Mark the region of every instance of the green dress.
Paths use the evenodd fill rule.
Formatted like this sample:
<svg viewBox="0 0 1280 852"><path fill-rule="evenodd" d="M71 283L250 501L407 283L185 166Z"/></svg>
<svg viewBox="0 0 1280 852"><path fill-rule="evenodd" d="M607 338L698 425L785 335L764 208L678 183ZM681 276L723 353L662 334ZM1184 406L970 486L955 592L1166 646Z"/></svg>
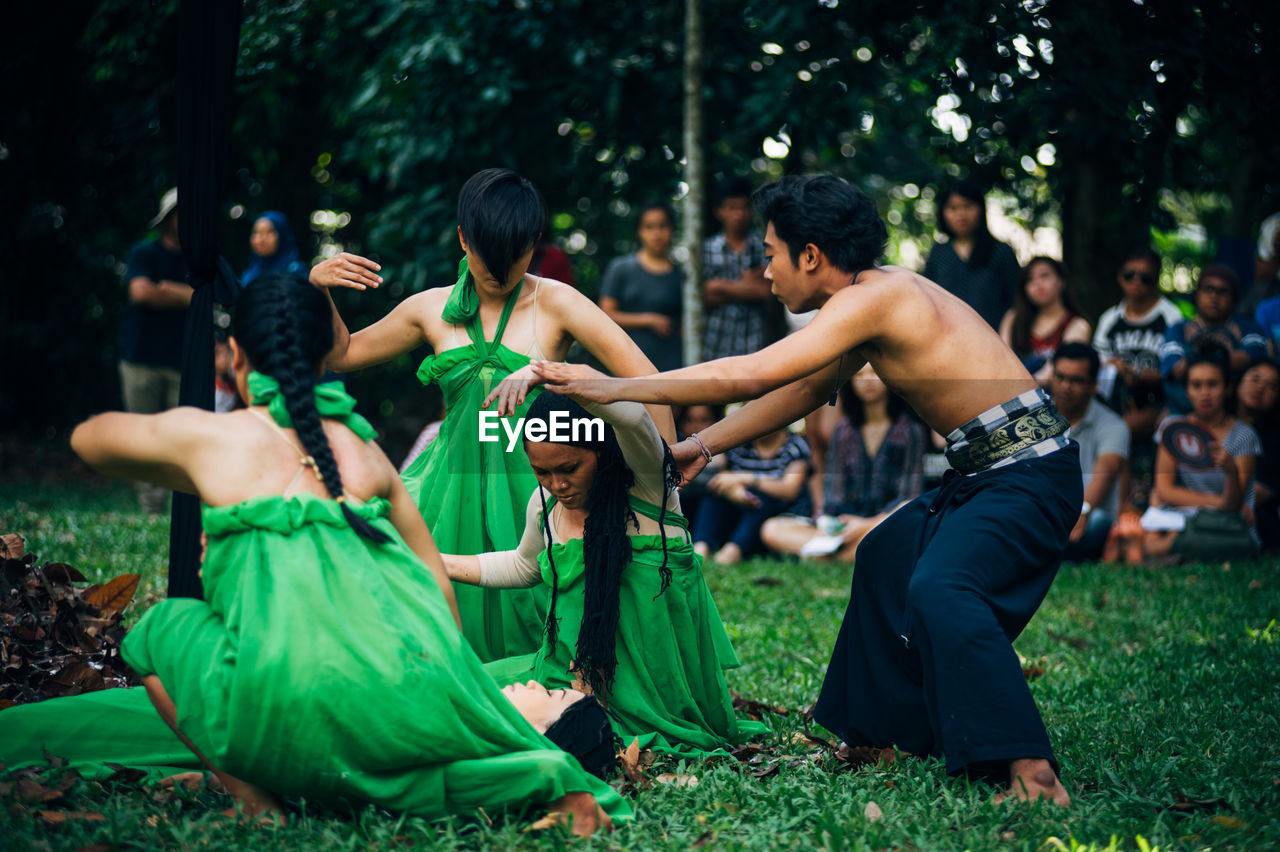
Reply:
<svg viewBox="0 0 1280 852"><path fill-rule="evenodd" d="M459 631L434 578L387 519L389 503L379 498L350 507L391 539L381 545L362 538L348 525L336 501L304 493L293 497L269 496L202 510L209 543L202 574L208 601L170 599L154 605L127 636L121 652L138 673L158 675L177 707L178 728L220 769L278 794L328 805L368 803L429 818L549 803L570 791L589 791L614 819L629 817L629 808L616 792L535 731L501 693ZM72 766L101 774L104 762L192 766L193 761L154 710L147 714L144 690L108 691L13 708L0 713L0 760L11 768L43 760L43 748L68 758ZM77 730L87 738L69 741L65 729Z"/></svg>
<svg viewBox="0 0 1280 852"><path fill-rule="evenodd" d="M614 684L609 696L600 696L613 716L615 729L627 744L638 737L641 746L693 755L727 747L767 731L765 725L736 719L723 670L740 666L702 573L701 562L687 538L667 537L667 564L672 570L671 584L661 593L662 536L658 535L631 535L632 559L621 575ZM500 685L534 679L548 688L570 687L575 677L570 671L585 603L583 539L577 538L550 546L557 576L556 616L560 619L555 648L546 641L538 652L489 663L484 668ZM658 507L631 495L632 510L658 521ZM544 588L550 589L552 574L546 549L538 555ZM669 510L663 521L687 529L686 518ZM554 501L551 497L541 521L545 529Z"/></svg>
<svg viewBox="0 0 1280 852"><path fill-rule="evenodd" d="M504 307L493 341L485 341L477 311L464 325L472 343L425 358L416 375L424 385L435 383L442 388L447 413L436 438L401 475L442 552L467 555L515 548L523 527L525 505L537 484L520 440L509 453L506 429L495 421L489 434L497 434L498 442L480 442L479 414L486 396L503 378L528 364L531 359L500 344L507 321L525 283L521 280ZM531 652L539 648L546 611L546 592L541 589L487 589L453 583L464 634L482 661ZM515 414L522 419L537 390L531 392ZM456 287L470 287L463 274Z"/></svg>

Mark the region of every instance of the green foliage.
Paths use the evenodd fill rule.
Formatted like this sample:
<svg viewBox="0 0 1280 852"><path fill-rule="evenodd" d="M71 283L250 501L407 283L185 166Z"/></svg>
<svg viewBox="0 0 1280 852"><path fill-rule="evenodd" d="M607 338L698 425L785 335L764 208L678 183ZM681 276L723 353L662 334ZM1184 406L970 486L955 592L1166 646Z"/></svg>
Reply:
<svg viewBox="0 0 1280 852"><path fill-rule="evenodd" d="M1014 850L1084 852L1280 848L1280 758L1269 745L1280 722L1275 696L1280 644L1259 638L1280 615L1280 576L1275 565L1258 563L1160 568L1066 565L1040 611L1015 647L1044 672L1032 685L1074 800L1071 809L993 805L991 786L947 777L938 761L909 760L855 770L795 738L804 729L799 714L766 715L775 732L762 745L795 758L779 760L778 772L759 777L737 761L661 761L648 772L695 776L696 786L657 783L635 795L636 824L576 846L643 850L716 849ZM306 809L283 830L239 826L215 815L229 800L206 792L160 796L132 784L76 782L52 808L102 814L104 821L71 818L60 824L0 809L0 834L16 848L75 849L95 843L134 848L287 849L416 848L562 848L567 841L559 831L526 832L536 813L428 822L368 809L347 815ZM730 674L731 688L745 696L798 711L814 700L847 598L849 567L757 560L732 569L711 568L707 578L744 666ZM28 532L30 549L44 559L68 561L93 578L142 569L152 587L163 587L164 524L137 516L127 488L13 483L0 489L0 506L23 505L0 516L0 527Z"/></svg>

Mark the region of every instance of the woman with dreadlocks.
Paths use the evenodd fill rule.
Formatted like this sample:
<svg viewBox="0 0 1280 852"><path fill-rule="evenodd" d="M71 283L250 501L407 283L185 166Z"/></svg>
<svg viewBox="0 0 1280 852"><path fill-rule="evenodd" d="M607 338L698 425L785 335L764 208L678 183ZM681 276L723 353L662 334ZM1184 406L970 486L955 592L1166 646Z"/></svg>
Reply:
<svg viewBox="0 0 1280 852"><path fill-rule="evenodd" d="M314 286L289 276L270 274L253 281L239 298L230 339L237 385L249 408L221 415L185 407L157 415L102 414L76 428L71 445L89 464L106 473L143 479L200 496L208 544L202 571L207 600L164 600L149 610L122 643L123 658L143 677L143 690L114 690L5 711L0 759L12 767L43 747L80 764L108 761L148 765L183 761L160 719L217 775L248 816L279 811L277 796L304 797L312 804L366 803L426 817L545 804L575 816L575 831L586 832L603 823L629 812L615 792L596 775L612 763L614 735L596 699L568 690L550 691L529 683L500 690L464 639L441 558L411 496L339 383L317 383L332 342L328 301ZM67 730L88 731L88 740L65 740ZM159 714L138 713L148 696Z"/></svg>
<svg viewBox="0 0 1280 852"><path fill-rule="evenodd" d="M542 646L536 653L488 663L485 669L501 684L532 678L547 687L577 687L598 697L607 707L624 742L639 736L642 745L685 752L713 750L741 740L746 725L735 718L723 670L739 665L702 574L674 488L675 472L671 456L643 405L625 402L584 407L566 397L544 391L527 409L524 448L539 485L528 502L524 532L517 549L469 556L444 555L446 570L455 581L501 589L544 585L550 593ZM529 440L533 423L544 424L547 440ZM573 424L557 432L554 424Z"/></svg>

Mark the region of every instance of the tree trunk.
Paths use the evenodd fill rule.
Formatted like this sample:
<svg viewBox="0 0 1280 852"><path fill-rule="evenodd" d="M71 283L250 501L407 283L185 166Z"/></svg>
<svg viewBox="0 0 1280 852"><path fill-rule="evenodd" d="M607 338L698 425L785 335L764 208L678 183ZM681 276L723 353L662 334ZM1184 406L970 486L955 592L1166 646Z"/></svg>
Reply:
<svg viewBox="0 0 1280 852"><path fill-rule="evenodd" d="M687 251L683 305L683 343L685 364L693 364L702 360L703 324L702 278L703 228L706 191L705 186L705 169L702 142L702 31L700 0L686 0L684 83L684 118L683 137L685 161L685 181L688 188L682 203L682 241Z"/></svg>

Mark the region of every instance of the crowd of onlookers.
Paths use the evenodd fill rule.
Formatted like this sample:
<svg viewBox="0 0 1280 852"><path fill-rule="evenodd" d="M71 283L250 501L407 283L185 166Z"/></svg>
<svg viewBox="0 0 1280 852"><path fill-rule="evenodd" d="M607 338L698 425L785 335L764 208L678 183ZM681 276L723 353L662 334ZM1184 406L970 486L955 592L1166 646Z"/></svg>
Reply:
<svg viewBox="0 0 1280 852"><path fill-rule="evenodd" d="M1067 558L1139 561L1175 558L1232 558L1280 548L1280 369L1273 360L1280 331L1280 284L1276 280L1280 214L1263 223L1254 278L1247 286L1230 266L1205 265L1188 300L1176 302L1160 290L1161 257L1144 245L1119 258L1115 280L1120 299L1093 323L1079 307L1062 262L1041 255L1020 266L1012 249L990 235L982 190L962 181L939 196L938 227L944 237L929 254L923 274L962 299L993 326L1055 400L1081 447L1085 497ZM682 494L698 551L724 565L764 551L849 561L862 537L897 506L928 489L945 475L945 436L930 433L869 368L863 368L830 407L809 417L794 430L772 433L722 456ZM788 313L768 294L760 235L752 227L749 184L739 179L720 187L714 212L723 230L705 244L703 286L706 326L704 359L754 352L808 320ZM682 275L669 257L674 224L670 209L655 204L640 211L638 254L613 261L606 274L600 302L662 370L678 364ZM692 406L677 415L681 434L697 433L722 414L709 406Z"/></svg>
<svg viewBox="0 0 1280 852"><path fill-rule="evenodd" d="M1162 258L1144 245L1119 258L1115 279L1120 299L1094 322L1079 308L1062 262L1040 255L1020 266L1012 248L991 236L982 189L962 180L938 196L939 241L928 255L923 274L970 305L999 333L1056 402L1080 445L1085 497L1067 554L1072 559L1229 558L1280 547L1280 368L1274 359L1280 335L1280 213L1263 222L1250 282L1227 264L1206 265L1188 299L1177 303L1160 289ZM867 366L824 407L791 430L777 431L724 454L681 495L698 551L724 565L764 552L851 561L861 538L900 504L921 494L945 476L945 436L931 433ZM754 352L805 324L811 316L789 314L769 291L762 236L753 226L750 182L737 177L719 185L713 207L720 231L704 245L702 291L705 316L704 360ZM135 246L129 257L130 298L121 335L121 373L127 409L156 411L176 403L178 347L162 345L177 335L191 290L182 281L174 192L170 192L152 223L160 238ZM676 222L670 205L652 202L637 211L638 251L609 263L597 297L603 310L628 333L660 371L681 366L684 274L671 255ZM253 221L252 260L241 281L267 272L304 270L291 229L281 213L265 212ZM545 240L536 247L531 272L574 283L569 257ZM699 432L724 414L711 406L693 406L676 413L681 436ZM218 407L234 405L234 390L218 384ZM414 451L433 437L428 426Z"/></svg>

